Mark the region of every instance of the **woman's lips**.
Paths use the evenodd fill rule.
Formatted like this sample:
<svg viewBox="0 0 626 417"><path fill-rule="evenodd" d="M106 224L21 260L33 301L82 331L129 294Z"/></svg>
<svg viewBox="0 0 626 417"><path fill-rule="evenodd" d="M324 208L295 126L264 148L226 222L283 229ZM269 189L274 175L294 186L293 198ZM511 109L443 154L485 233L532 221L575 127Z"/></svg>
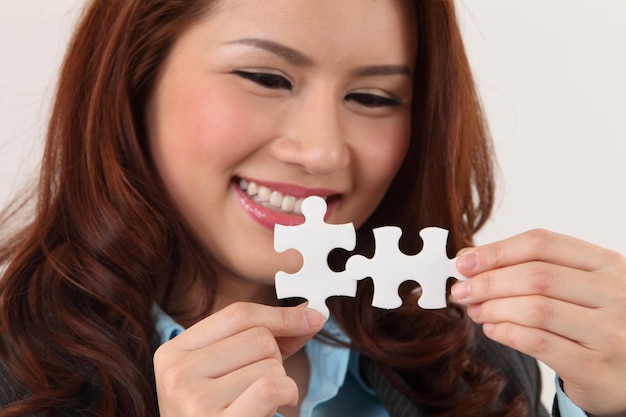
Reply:
<svg viewBox="0 0 626 417"><path fill-rule="evenodd" d="M317 189L308 189L291 185L257 181L248 179L235 178L232 184L234 190L245 211L254 219L266 228L273 230L276 224L291 226L304 223L305 219L301 211L302 201L309 196L316 195L326 199L332 193L327 190ZM331 209L330 205L326 215L330 213Z"/></svg>
<svg viewBox="0 0 626 417"><path fill-rule="evenodd" d="M304 198L292 195L270 188L270 186L262 185L254 181L241 179L237 182L240 189L256 202L271 209L288 213L302 214L301 207Z"/></svg>

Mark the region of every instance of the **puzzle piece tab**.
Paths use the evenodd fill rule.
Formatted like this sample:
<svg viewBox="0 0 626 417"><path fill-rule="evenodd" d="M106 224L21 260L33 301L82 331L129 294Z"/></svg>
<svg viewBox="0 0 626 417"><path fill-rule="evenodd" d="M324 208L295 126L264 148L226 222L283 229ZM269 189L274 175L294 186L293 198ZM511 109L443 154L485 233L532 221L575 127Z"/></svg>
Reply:
<svg viewBox="0 0 626 417"><path fill-rule="evenodd" d="M280 270L275 277L275 285L278 298L301 297L309 300L309 307L318 310L328 318L330 313L325 301L330 296L346 296L355 297L357 284L345 271L336 272L330 269L327 259L330 252L336 248L342 248L348 250L353 250L356 244L356 234L352 223L337 225L330 224L323 222L327 207L325 200L316 196L305 199L302 205L302 211L306 219L303 224L295 226L275 225L274 247L277 252L283 252L289 249L295 249L302 253L303 261L302 269L292 275Z"/></svg>
<svg viewBox="0 0 626 417"><path fill-rule="evenodd" d="M424 242L422 251L415 255L406 255L399 250L398 243L402 233L401 228L390 226L374 229L376 247L374 256L370 259L360 255L355 255L348 259L346 270L351 277L358 280L368 277L372 278L374 282L373 306L388 309L401 307L402 301L398 294L398 287L404 282L410 280L418 282L422 289L422 294L418 302L419 307L426 309L446 308L446 282L449 277L454 277L460 280L468 279L457 271L454 259L448 259L445 249L448 235L448 230L435 227L425 228L420 231L420 236Z"/></svg>

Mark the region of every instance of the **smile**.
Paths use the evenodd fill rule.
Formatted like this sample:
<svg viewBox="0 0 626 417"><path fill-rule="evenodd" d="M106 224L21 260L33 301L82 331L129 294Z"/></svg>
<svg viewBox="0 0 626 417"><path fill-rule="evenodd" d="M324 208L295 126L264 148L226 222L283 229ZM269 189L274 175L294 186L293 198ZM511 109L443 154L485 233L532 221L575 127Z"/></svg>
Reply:
<svg viewBox="0 0 626 417"><path fill-rule="evenodd" d="M280 192L258 184L254 182L243 179L239 179L237 183L240 189L246 193L252 200L259 204L274 210L286 213L303 214L301 209L304 198L298 198L292 195L284 194Z"/></svg>

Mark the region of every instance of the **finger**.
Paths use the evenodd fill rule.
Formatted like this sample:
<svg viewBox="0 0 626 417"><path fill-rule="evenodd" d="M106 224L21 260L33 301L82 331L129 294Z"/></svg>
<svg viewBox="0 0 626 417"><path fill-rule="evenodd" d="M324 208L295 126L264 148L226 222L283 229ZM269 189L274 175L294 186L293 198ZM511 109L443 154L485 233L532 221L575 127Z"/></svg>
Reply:
<svg viewBox="0 0 626 417"><path fill-rule="evenodd" d="M294 337L280 337L276 339L283 360L288 358L297 352L305 346L305 344L316 334L309 334L309 335Z"/></svg>
<svg viewBox="0 0 626 417"><path fill-rule="evenodd" d="M271 359L266 359L238 369L233 372L216 379L212 379L207 389L207 395L213 395L219 392L219 399L223 404L228 405L235 401L251 386L259 379L269 379L282 378L287 376L281 360Z"/></svg>
<svg viewBox="0 0 626 417"><path fill-rule="evenodd" d="M584 362L589 353L588 349L573 341L545 330L523 326L515 323L505 322L501 323L487 323L483 325L483 330L486 336L491 339L535 358L544 363L554 370L564 379L568 379L580 372L575 368Z"/></svg>
<svg viewBox="0 0 626 417"><path fill-rule="evenodd" d="M325 320L322 314L314 310L302 307L274 307L251 303L235 303L202 320L193 326L193 331L189 329L171 341L186 350L195 350L232 336L245 330L255 327L264 327L271 331L274 336L285 337L311 336L321 329Z"/></svg>
<svg viewBox="0 0 626 417"><path fill-rule="evenodd" d="M460 272L468 276L473 276L484 271L521 263L537 260L587 271L597 270L612 262L613 256L611 252L590 243L571 237L541 229L526 232L508 239L474 248L463 253L457 260L456 265ZM572 256L572 254L579 254L579 256Z"/></svg>
<svg viewBox="0 0 626 417"><path fill-rule="evenodd" d="M184 351L184 359L177 359L175 366L185 366L189 371L188 378L202 377L207 378L218 378L259 361L266 359L273 359L277 361L283 361L278 343L270 331L262 327L252 328L203 348L192 351Z"/></svg>
<svg viewBox="0 0 626 417"><path fill-rule="evenodd" d="M273 359L267 359L239 369L232 373L218 379L206 378L201 378L193 380L169 373L157 379L157 392L160 406L179 411L169 415L213 415L217 411L226 409L260 379L270 380L286 378L286 372L281 361ZM246 416L252 414L241 414Z"/></svg>
<svg viewBox="0 0 626 417"><path fill-rule="evenodd" d="M287 377L277 377L275 378L262 378L257 380L251 385L228 407L224 411L222 415L225 417L265 417L269 415L273 415L280 406L295 406L298 401L298 391L297 386L291 378Z"/></svg>
<svg viewBox="0 0 626 417"><path fill-rule="evenodd" d="M603 319L602 314L599 310L590 309L569 303L540 296L524 296L490 300L484 303L469 306L468 314L476 323L513 323L524 327L540 329L589 347L595 345L606 336L598 322Z"/></svg>
<svg viewBox="0 0 626 417"><path fill-rule="evenodd" d="M489 271L476 275L469 280L455 283L452 288L452 294L458 302L465 304L480 303L490 299L529 295L539 295L557 299L592 308L601 307L606 301L606 296L613 292L611 280L599 279L591 273L538 261L535 261Z"/></svg>

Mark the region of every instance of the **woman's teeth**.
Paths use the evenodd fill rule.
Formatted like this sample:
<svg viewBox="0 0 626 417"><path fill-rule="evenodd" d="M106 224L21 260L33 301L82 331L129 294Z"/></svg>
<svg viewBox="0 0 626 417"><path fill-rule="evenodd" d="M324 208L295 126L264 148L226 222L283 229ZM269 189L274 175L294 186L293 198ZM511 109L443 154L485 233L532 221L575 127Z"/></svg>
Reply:
<svg viewBox="0 0 626 417"><path fill-rule="evenodd" d="M265 206L288 213L302 214L301 206L305 198L299 198L289 195L284 195L278 191L272 190L267 187L258 185L254 182L241 179L238 184L240 188L244 191L255 201Z"/></svg>

